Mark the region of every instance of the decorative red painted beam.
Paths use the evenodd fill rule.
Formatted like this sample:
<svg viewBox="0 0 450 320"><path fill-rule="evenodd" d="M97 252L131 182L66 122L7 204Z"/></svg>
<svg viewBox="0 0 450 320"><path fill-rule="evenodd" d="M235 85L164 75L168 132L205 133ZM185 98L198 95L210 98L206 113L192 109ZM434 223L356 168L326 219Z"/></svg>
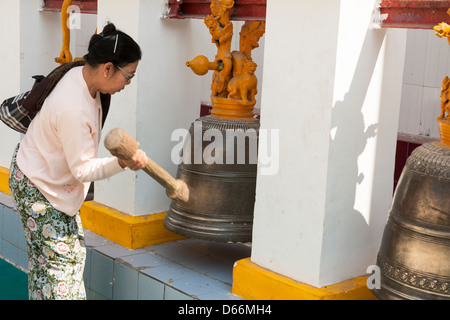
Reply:
<svg viewBox="0 0 450 320"><path fill-rule="evenodd" d="M74 5L80 7L80 13L85 13L96 14L97 12L97 0L73 0L70 5ZM57 12L61 12L61 10L64 0L44 0L44 4L43 11Z"/></svg>
<svg viewBox="0 0 450 320"><path fill-rule="evenodd" d="M179 19L196 18L201 18L205 17L211 13L210 6L212 0L168 0L169 7L169 11L165 18ZM230 19L233 20L247 21L252 20L259 20L264 21L266 14L266 0L235 0L234 6L230 11Z"/></svg>
<svg viewBox="0 0 450 320"><path fill-rule="evenodd" d="M450 23L450 17L447 13L448 9L450 9L450 1L444 0L424 0L420 1L414 0L382 0L379 6L379 26L385 28L408 28L431 29L436 25L442 22Z"/></svg>

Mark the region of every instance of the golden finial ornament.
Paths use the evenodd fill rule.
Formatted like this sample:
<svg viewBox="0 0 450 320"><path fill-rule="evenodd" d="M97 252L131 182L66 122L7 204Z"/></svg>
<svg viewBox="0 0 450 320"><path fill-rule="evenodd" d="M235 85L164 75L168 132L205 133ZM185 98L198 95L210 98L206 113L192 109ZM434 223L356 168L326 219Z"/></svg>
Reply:
<svg viewBox="0 0 450 320"><path fill-rule="evenodd" d="M211 10L211 14L204 18L204 23L208 28L212 37L212 42L217 46L217 53L213 62L211 62L204 56L198 56L185 64L195 73L199 75L204 75L212 69L213 73L211 88L212 115L227 118L253 118L253 109L256 102L255 97L257 93L257 79L254 73L258 64L252 61L251 51L259 46L258 42L265 32L265 22L259 21L246 22L242 27L240 34L240 46L239 51L231 51L231 43L233 35L233 26L229 16L229 11L234 7L234 0L212 0L210 6Z"/></svg>

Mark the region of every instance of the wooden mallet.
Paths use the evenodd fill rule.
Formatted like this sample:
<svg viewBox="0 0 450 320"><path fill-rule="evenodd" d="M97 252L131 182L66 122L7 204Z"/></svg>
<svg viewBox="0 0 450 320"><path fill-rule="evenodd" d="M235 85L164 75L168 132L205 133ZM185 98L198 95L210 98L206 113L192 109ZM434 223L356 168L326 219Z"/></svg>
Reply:
<svg viewBox="0 0 450 320"><path fill-rule="evenodd" d="M168 196L175 201L179 200L185 202L189 201L189 189L185 182L179 179L175 179L166 171L157 164L151 159L147 157L148 162L146 166L143 170L165 188ZM123 130L119 128L112 129L105 138L104 145L110 152L113 155L120 159L126 160L131 159L138 149L139 143L130 136Z"/></svg>

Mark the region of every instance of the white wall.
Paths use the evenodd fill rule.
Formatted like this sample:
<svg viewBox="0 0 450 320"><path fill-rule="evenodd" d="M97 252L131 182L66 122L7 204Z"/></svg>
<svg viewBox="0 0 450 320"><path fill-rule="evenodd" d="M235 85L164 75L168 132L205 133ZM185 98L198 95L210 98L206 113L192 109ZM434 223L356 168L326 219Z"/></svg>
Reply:
<svg viewBox="0 0 450 320"><path fill-rule="evenodd" d="M141 69L138 69L136 77L131 82L123 91L112 96L110 108L106 122L102 132L102 140L112 128L121 127L132 136L136 137L137 86L140 77ZM97 181L95 185L94 200L106 205L128 213L134 212L135 187L135 172L128 171L102 181ZM97 29L99 34L108 21L114 23L117 28L128 34L138 42L138 30L139 0L128 1L126 6L122 6L120 1L98 1L97 20ZM101 143L100 145L99 156L111 156Z"/></svg>
<svg viewBox="0 0 450 320"><path fill-rule="evenodd" d="M0 67L3 76L0 79L0 101L19 93L20 89L20 22L19 18L20 14L20 6L16 0L1 0L0 5L4 8L0 12L0 35L1 39L0 46ZM0 124L0 151L0 166L9 168L12 153L14 148L19 140L19 134L14 132L1 122Z"/></svg>
<svg viewBox="0 0 450 320"><path fill-rule="evenodd" d="M436 119L440 114L440 98L441 84L444 77L450 75L450 46L446 38L442 39L435 35L435 30L418 30L412 29L408 30L407 47L407 51L402 92L401 112L399 123L399 132L417 135L427 136L439 138L439 133Z"/></svg>
<svg viewBox="0 0 450 320"><path fill-rule="evenodd" d="M33 83L31 76L38 74L46 74L58 65L54 62L54 58L59 55L61 47L61 21L60 14L41 12L43 2L39 0L0 0L1 9L0 16L0 66L3 76L0 80L0 101L30 89ZM20 139L20 135L2 123L0 123L0 150L0 166L9 168L12 152Z"/></svg>
<svg viewBox="0 0 450 320"><path fill-rule="evenodd" d="M202 40L208 30L200 20L171 20L161 19L161 14L164 8L164 1L141 1L140 6L139 31L139 38L145 56L140 66L140 71L136 130L142 149L156 162L175 177L177 166L171 161L171 151L176 142L171 142L171 136L173 131L179 128L188 129L191 123L199 117L201 96L201 79L192 72L184 63L199 53L202 47ZM136 184L136 214L146 214L167 211L170 203L163 188L143 172L140 172Z"/></svg>
<svg viewBox="0 0 450 320"><path fill-rule="evenodd" d="M34 82L30 76L41 74L45 75L60 65L53 60L60 55L62 44L61 13L42 11L43 0L0 0L1 9L0 16L0 57L0 67L3 71L3 76L0 80L0 101L30 89ZM87 44L91 34L95 31L96 15L81 14L81 29L71 31L71 50L75 57L82 56L87 50ZM2 151L0 155L0 166L9 168L12 153L21 136L5 125L0 124L0 147ZM95 29L90 28L93 24Z"/></svg>
<svg viewBox="0 0 450 320"><path fill-rule="evenodd" d="M73 26L74 27L71 31L71 37L70 48L73 59L78 58L82 58L88 51L88 47L91 36L96 32L97 24L97 14L80 14L77 19L79 19L79 26L76 21L72 20ZM69 19L75 19L74 17Z"/></svg>
<svg viewBox="0 0 450 320"><path fill-rule="evenodd" d="M45 12L41 10L44 1L36 0L20 0L20 21L21 25L20 29L21 63L20 71L21 77L21 90L25 91L30 89L34 82L30 77L37 74L45 75L60 65L54 61L54 58L59 56L61 51L62 43L61 14L56 12Z"/></svg>

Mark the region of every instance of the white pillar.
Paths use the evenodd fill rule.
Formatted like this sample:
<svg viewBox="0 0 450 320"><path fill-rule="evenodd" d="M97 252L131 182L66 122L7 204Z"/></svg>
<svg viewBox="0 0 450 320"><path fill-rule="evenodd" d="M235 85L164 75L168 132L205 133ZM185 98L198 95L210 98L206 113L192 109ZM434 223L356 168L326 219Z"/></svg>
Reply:
<svg viewBox="0 0 450 320"><path fill-rule="evenodd" d="M45 75L58 66L53 59L58 56L62 46L61 17L60 13L41 12L42 0L0 0L0 5L2 9L0 13L0 67L2 74L0 81L0 104L5 99L31 89L34 81L30 79L32 75L41 74ZM12 153L20 138L20 134L14 131L2 123L0 123L0 163L0 167L9 168Z"/></svg>
<svg viewBox="0 0 450 320"><path fill-rule="evenodd" d="M20 70L20 23L19 19L20 13L20 2L12 0L1 0L0 4L4 10L0 10L0 32L2 40L0 43L0 68L3 75L8 75L0 78L0 98L1 102L7 98L19 94L20 86L20 73L17 71ZM0 148L5 151L0 153L0 166L8 168L10 163L13 149L19 140L20 135L2 123L0 123Z"/></svg>
<svg viewBox="0 0 450 320"><path fill-rule="evenodd" d="M132 36L141 47L143 54L136 76L125 90L113 96L109 115L103 133L104 137L113 127L121 127L141 143L141 148L159 165L175 176L177 167L171 160L171 151L178 141L171 142L172 131L179 128L189 129L190 124L199 117L201 97L201 79L193 73L185 66L185 62L201 53L197 44L202 42L197 37L208 32L201 20L167 20L161 18L166 1L162 0L153 1L135 0L128 1L114 0L98 0L98 30L102 30L107 21L114 23L116 27ZM136 173L128 170L107 180L95 183L95 201L136 216L166 211L170 203L163 188L142 171ZM102 145L100 155L110 155Z"/></svg>
<svg viewBox="0 0 450 320"><path fill-rule="evenodd" d="M261 129L280 129L279 171L272 175L263 175L261 169L257 179L254 229L251 261L263 267L302 282L319 287L365 274L368 266L374 264L391 199L396 139L406 35L403 30L370 30L370 20L374 2L370 0L359 1L341 0L309 1L267 0L267 25L264 58L264 77L262 86Z"/></svg>

